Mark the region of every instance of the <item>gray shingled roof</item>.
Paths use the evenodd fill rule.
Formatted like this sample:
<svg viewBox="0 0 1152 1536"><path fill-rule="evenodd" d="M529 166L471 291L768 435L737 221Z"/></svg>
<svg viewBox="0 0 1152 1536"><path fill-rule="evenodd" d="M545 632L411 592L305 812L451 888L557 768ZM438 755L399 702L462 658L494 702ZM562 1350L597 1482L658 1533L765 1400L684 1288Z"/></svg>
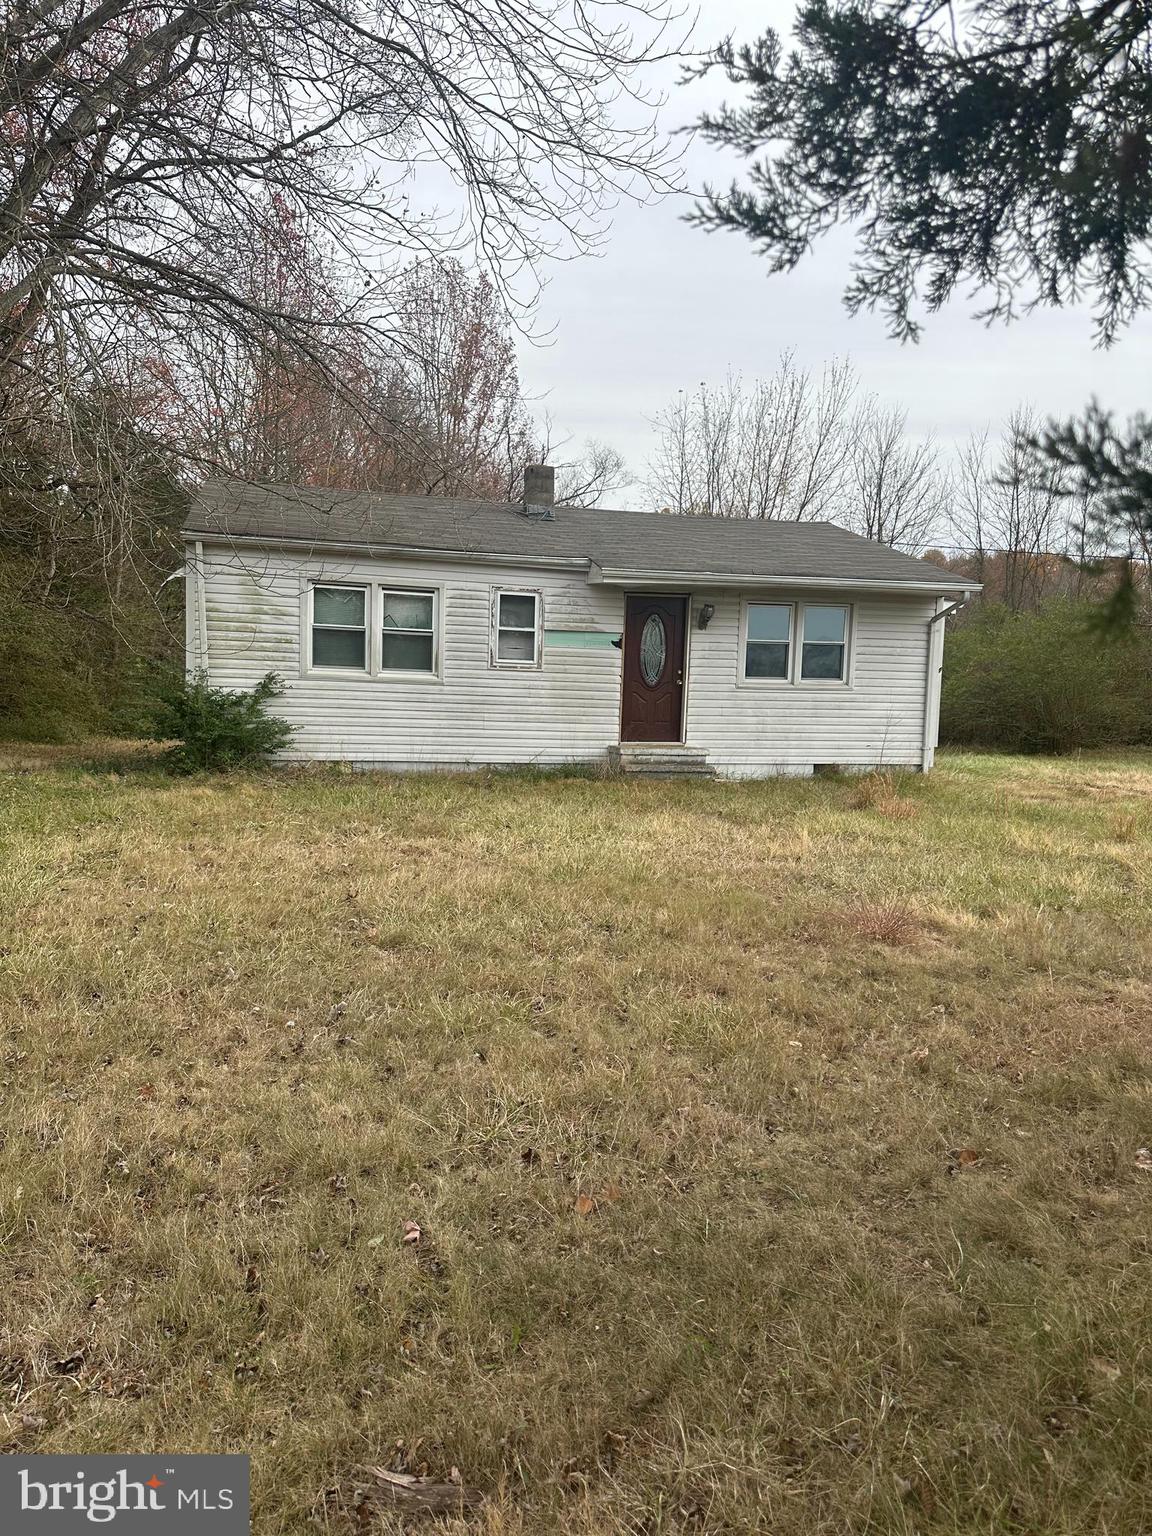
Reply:
<svg viewBox="0 0 1152 1536"><path fill-rule="evenodd" d="M522 504L430 497L260 486L220 480L206 484L197 494L185 530L189 534L319 545L333 543L383 551L391 547L451 554L491 554L550 560L592 561L606 570L632 570L656 577L663 574L842 580L846 583L929 583L942 592L973 585L931 563L913 558L828 523L707 518L617 510L556 507L551 521L527 518Z"/></svg>

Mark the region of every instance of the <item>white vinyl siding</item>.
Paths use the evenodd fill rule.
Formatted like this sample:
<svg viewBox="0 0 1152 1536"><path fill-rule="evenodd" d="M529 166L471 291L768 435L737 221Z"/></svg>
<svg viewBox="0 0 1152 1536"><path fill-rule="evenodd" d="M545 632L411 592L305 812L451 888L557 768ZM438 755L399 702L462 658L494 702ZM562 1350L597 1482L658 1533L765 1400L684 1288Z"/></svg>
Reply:
<svg viewBox="0 0 1152 1536"><path fill-rule="evenodd" d="M685 741L707 749L712 766L720 773L737 777L810 772L816 764L837 764L849 769L877 766L920 766L923 760L928 654L928 622L936 608L933 597L919 594L869 595L823 592L812 606L850 609L844 682L800 678L799 658L793 656L793 682L747 679L744 674L745 617L742 611L751 603L790 604L794 609L794 651L801 638L806 593L758 593L745 598L732 591L703 588L693 593L693 613L706 601L715 604L715 613L706 630L692 629L685 711Z"/></svg>
<svg viewBox="0 0 1152 1536"><path fill-rule="evenodd" d="M289 688L274 708L297 728L285 756L411 769L488 764L602 762L620 738L622 652L607 642L623 630L625 590L587 582L582 574L477 562L247 551L209 541L187 577L197 622L189 624L189 665L198 664L203 634L210 681L225 688L250 688L269 670L282 674ZM706 752L717 773L739 777L810 772L815 764L920 766L924 756L930 596L820 592L817 606L851 608L846 682L764 682L744 678L745 603L792 607L792 669L797 674L803 605L812 595L798 590L750 591L702 587L691 594L686 670L685 742ZM310 591L315 585L368 591L368 670L313 667ZM383 593L435 593L435 672L381 670ZM540 592L538 666L493 666L493 591ZM596 645L548 644L551 631L600 637ZM699 630L695 618L705 601L716 607L707 629Z"/></svg>
<svg viewBox="0 0 1152 1536"><path fill-rule="evenodd" d="M305 556L211 545L204 550L209 670L213 683L228 688L250 688L268 671L280 672L290 686L274 709L299 728L286 750L285 760L334 760L386 767L427 768L492 764L598 762L619 738L621 652L607 643L594 648L548 647L545 629L538 667L491 666L491 592L494 581L502 590L525 591L525 576L541 596L541 615L557 630L619 636L623 625L623 595L616 590L589 586L581 574L471 565L466 559L441 562ZM310 667L306 596L313 583L437 593L438 675L393 671L351 673ZM372 620L379 647L383 626Z"/></svg>

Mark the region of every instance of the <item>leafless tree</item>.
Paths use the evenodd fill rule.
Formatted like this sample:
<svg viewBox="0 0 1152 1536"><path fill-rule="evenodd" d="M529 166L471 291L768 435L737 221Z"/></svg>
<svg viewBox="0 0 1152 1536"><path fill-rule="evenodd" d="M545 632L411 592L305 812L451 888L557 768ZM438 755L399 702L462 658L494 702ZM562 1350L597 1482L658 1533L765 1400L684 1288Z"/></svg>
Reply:
<svg viewBox="0 0 1152 1536"><path fill-rule="evenodd" d="M984 430L971 436L958 451L954 470L948 520L955 547L967 561L967 567L973 579L983 585L986 581L990 553L987 526L990 472L988 431Z"/></svg>
<svg viewBox="0 0 1152 1536"><path fill-rule="evenodd" d="M985 584L985 600L1001 601L1017 612L1032 607L1049 595L1081 591L1087 565L1103 552L1095 547L1088 508L1074 506L1060 468L1049 462L1039 463L1029 444L1040 427L1036 416L1020 407L1010 417L994 450L986 432L973 436L960 451L951 510L952 535L975 579Z"/></svg>
<svg viewBox="0 0 1152 1536"><path fill-rule="evenodd" d="M718 388L703 384L692 394L681 393L656 419L658 444L649 466L648 491L655 505L675 512L720 516L801 520L826 516L839 497L845 483L853 434L853 400L857 385L849 364L834 360L818 377L798 367L792 354L785 353L774 376L749 385L731 376Z"/></svg>
<svg viewBox="0 0 1152 1536"><path fill-rule="evenodd" d="M412 385L421 432L428 442L422 489L428 493L498 499L507 492L509 480L532 458L533 424L520 388L514 342L492 281L483 273L471 278L457 261L420 262L407 269L400 287L398 307L403 338L400 366Z"/></svg>
<svg viewBox="0 0 1152 1536"><path fill-rule="evenodd" d="M719 388L702 385L692 395L682 394L655 420L659 437L649 471L648 490L656 506L693 514L798 520L828 518L872 538L918 551L943 518L946 487L934 446L909 440L904 413L882 408L872 396L861 398L856 378L849 364L834 360L818 376L800 368L791 354L784 354L775 376L749 385L731 376Z"/></svg>
<svg viewBox="0 0 1152 1536"><path fill-rule="evenodd" d="M578 454L557 461L556 501L561 505L584 507L597 507L605 498L619 493L632 483L625 462L620 452L610 445L590 438Z"/></svg>
<svg viewBox="0 0 1152 1536"><path fill-rule="evenodd" d="M503 292L521 288L542 254L594 244L606 205L622 191L641 194L669 184L669 162L644 112L616 113L616 97L635 91L636 69L672 48L670 14L653 0L606 12L571 2L540 7L521 0L479 0L465 7L410 0L211 0L189 7L180 0L2 0L0 15L0 384L20 365L43 371L33 340L68 348L70 369L106 379L147 355L180 372L191 335L224 332L238 348L328 368L334 338L352 329L395 340L391 275L398 260L459 247L476 256ZM338 303L310 312L254 294L248 277L263 257L265 226L285 208L300 218L306 237L332 253L343 277ZM455 188L464 207L436 212L437 184Z"/></svg>
<svg viewBox="0 0 1152 1536"><path fill-rule="evenodd" d="M909 440L906 415L903 411L883 409L870 400L857 416L851 451L851 495L844 510L844 524L867 537L918 554L944 520L948 493L933 444Z"/></svg>
<svg viewBox="0 0 1152 1536"><path fill-rule="evenodd" d="M97 655L114 664L124 650L152 650L166 623L157 601L161 581L173 565L171 532L178 524L182 505L173 465L160 442L148 434L151 401L108 389L72 396L67 413L54 412L44 390L10 390L4 434L0 435L0 582L10 614L33 611L32 632L46 631L60 617L79 649L64 659L67 668L83 672Z"/></svg>
<svg viewBox="0 0 1152 1536"><path fill-rule="evenodd" d="M479 0L464 7L413 0L203 0L0 0L0 560L5 589L119 630L127 604L147 607L172 560L172 529L180 523L181 482L213 464L264 477L409 489L497 489L530 425L509 385L503 417L473 395L436 396L447 377L444 361L421 354L436 317L416 336L409 301L413 260L445 266L454 252L486 271L491 294L530 303L537 262L594 245L617 195L645 196L671 185L675 173L636 85L638 68L677 47L665 0L614 7ZM468 315L458 307L447 326L468 356Z"/></svg>

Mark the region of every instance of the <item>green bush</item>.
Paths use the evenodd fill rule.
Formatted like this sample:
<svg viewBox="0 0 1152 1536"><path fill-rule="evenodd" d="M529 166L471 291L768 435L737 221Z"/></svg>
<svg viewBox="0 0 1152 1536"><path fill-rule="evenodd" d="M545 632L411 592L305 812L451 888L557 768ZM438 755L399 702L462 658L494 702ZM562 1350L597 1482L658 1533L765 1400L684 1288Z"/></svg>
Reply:
<svg viewBox="0 0 1152 1536"><path fill-rule="evenodd" d="M1024 752L1059 753L1081 748L1152 743L1152 641L1145 626L1139 624L1114 638L1099 633L1097 604L1063 599L1052 601L1033 613L1014 613L1000 605L985 605L947 636L941 700L941 738L948 742Z"/></svg>
<svg viewBox="0 0 1152 1536"><path fill-rule="evenodd" d="M179 742L165 757L170 767L176 772L219 771L267 763L289 740L295 727L264 710L267 702L284 694L284 684L277 674L269 673L250 691L233 691L210 686L206 673L198 672L162 697L151 732L155 740Z"/></svg>

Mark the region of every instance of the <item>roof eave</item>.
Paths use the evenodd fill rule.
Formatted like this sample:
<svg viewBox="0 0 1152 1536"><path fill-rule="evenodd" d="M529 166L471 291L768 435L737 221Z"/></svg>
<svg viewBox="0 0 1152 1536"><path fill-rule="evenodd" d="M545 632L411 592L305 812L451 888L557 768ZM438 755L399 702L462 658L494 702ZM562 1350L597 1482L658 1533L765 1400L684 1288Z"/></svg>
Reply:
<svg viewBox="0 0 1152 1536"><path fill-rule="evenodd" d="M702 571L698 570L673 572L644 569L602 567L591 561L589 583L623 587L640 586L651 588L706 584L710 586L737 588L833 589L846 591L936 594L951 593L973 593L981 590L981 584L954 578L942 570L940 579L881 579L788 575L751 575Z"/></svg>
<svg viewBox="0 0 1152 1536"><path fill-rule="evenodd" d="M746 589L774 588L932 594L980 592L982 584L954 578L942 570L940 579L918 580L739 574L701 570L655 571L650 569L605 567L585 557L514 554L477 549L448 549L356 540L340 540L321 536L302 538L285 535L235 534L219 529L184 527L183 539L215 543L238 549L282 548L296 552L352 554L369 558L423 559L441 561L466 561L500 565L573 571L585 574L589 583L618 587L671 588L702 585Z"/></svg>
<svg viewBox="0 0 1152 1536"><path fill-rule="evenodd" d="M422 559L444 561L471 561L505 565L588 572L589 561L585 558L501 553L476 549L447 549L425 546L411 546L361 540L345 541L322 537L296 538L284 535L233 534L225 531L188 527L181 530L185 541L196 540L240 548L283 548L299 553L316 553L335 552L370 558Z"/></svg>

